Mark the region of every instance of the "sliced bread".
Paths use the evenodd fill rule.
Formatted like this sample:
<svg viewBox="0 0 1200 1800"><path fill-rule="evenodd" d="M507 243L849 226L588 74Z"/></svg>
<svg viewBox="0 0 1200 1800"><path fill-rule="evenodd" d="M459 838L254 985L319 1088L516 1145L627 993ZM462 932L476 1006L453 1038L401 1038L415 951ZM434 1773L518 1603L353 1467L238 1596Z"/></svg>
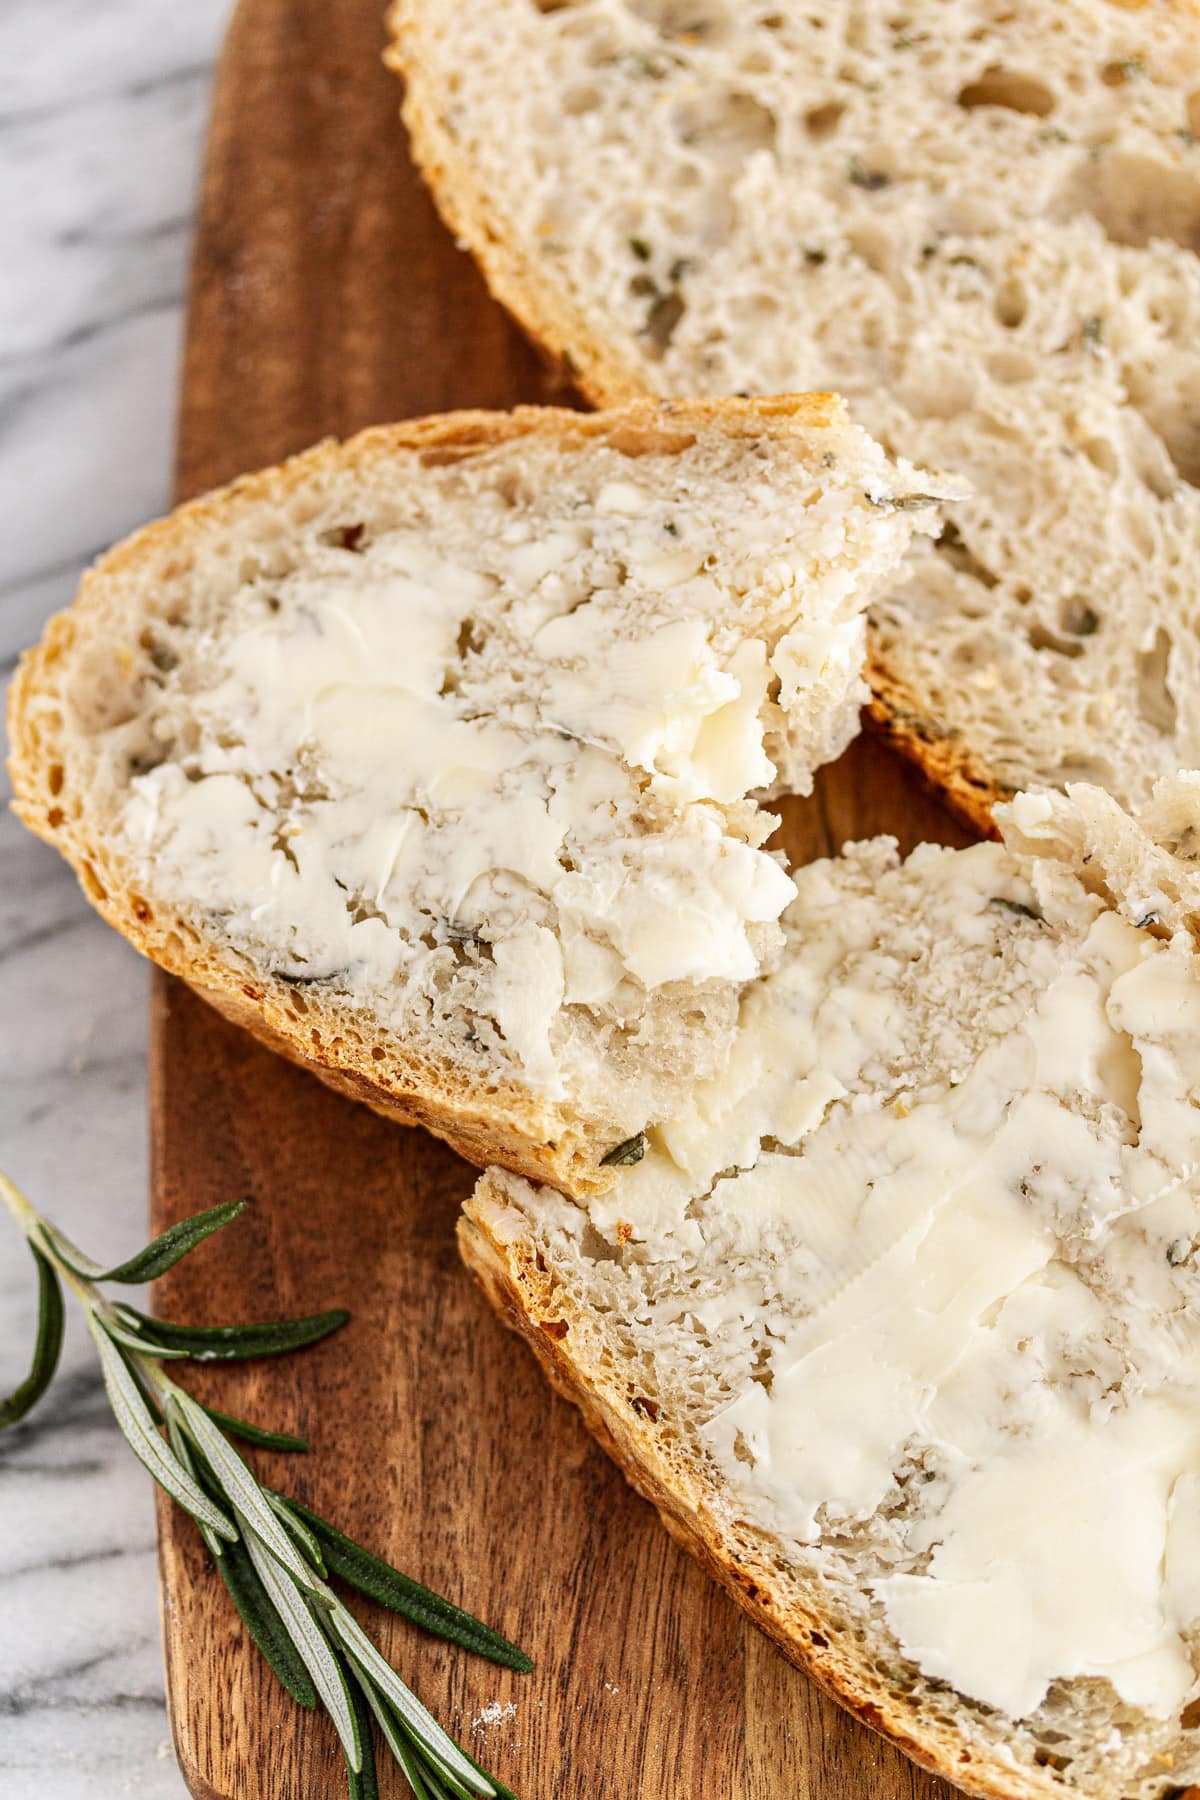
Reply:
<svg viewBox="0 0 1200 1800"><path fill-rule="evenodd" d="M477 255L495 292L601 404L640 391L681 394L833 387L892 452L961 475L971 496L948 509L940 541L920 544L873 610L872 679L877 717L980 825L997 798L1028 786L1097 782L1127 804L1143 804L1159 776L1200 763L1200 259L1200 12L1182 1L1036 0L1015 7L988 0L747 5L737 0L483 0L466 11L440 0L393 0L393 62L406 78L405 114L416 155L450 224Z"/></svg>
<svg viewBox="0 0 1200 1800"><path fill-rule="evenodd" d="M496 1170L482 1177L459 1228L463 1254L503 1313L670 1527L789 1654L859 1715L968 1792L1022 1800L1071 1794L1102 1800L1164 1800L1200 1777L1200 865L1200 782L1164 785L1153 817L1134 823L1101 791L1017 799L1004 818L1009 842L953 851L927 845L899 864L891 840L875 840L799 871L783 963L747 993L730 1070L698 1093L611 1193L579 1203Z"/></svg>
<svg viewBox="0 0 1200 1800"><path fill-rule="evenodd" d="M512 415L462 414L380 430L316 450L183 508L105 557L20 668L11 693L12 772L19 814L70 859L93 903L141 949L277 1048L386 1113L431 1127L480 1164L496 1161L583 1192L611 1181L613 1164L641 1153L641 1129L725 1059L743 985L776 959L792 884L778 856L762 847L777 821L749 795L775 784L801 790L858 726L865 603L935 511L913 472L897 469L828 395L769 401L631 406L603 416L527 408Z"/></svg>

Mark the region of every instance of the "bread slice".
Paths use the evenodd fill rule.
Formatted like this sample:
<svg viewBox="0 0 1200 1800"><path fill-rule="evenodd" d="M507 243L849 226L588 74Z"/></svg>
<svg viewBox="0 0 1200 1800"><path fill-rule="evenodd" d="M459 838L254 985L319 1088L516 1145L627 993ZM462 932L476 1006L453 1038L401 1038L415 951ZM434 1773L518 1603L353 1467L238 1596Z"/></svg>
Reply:
<svg viewBox="0 0 1200 1800"><path fill-rule="evenodd" d="M528 408L511 415L467 413L379 430L321 448L183 508L111 552L21 665L11 696L12 774L20 816L68 857L97 908L138 947L279 1050L395 1118L427 1125L480 1165L494 1160L582 1192L611 1182L613 1162L640 1154L642 1128L724 1058L743 985L776 958L792 885L777 855L761 847L777 822L749 794L776 783L801 791L858 727L865 602L934 510L911 471L898 470L828 395L757 402L636 404L604 416Z"/></svg>
<svg viewBox="0 0 1200 1800"><path fill-rule="evenodd" d="M890 839L867 842L799 871L782 965L747 992L730 1069L655 1133L647 1157L608 1194L579 1203L496 1170L483 1176L459 1226L462 1252L497 1306L662 1518L796 1663L920 1762L976 1795L1164 1800L1200 1777L1200 1106L1200 779L1164 785L1151 817L1131 821L1099 790L1018 799L1004 816L1009 842L956 851L925 845L900 864Z"/></svg>
<svg viewBox="0 0 1200 1800"><path fill-rule="evenodd" d="M495 292L599 403L643 391L681 394L833 387L892 452L963 476L971 497L947 509L942 539L920 544L873 611L872 681L876 717L981 826L997 798L1030 786L1099 783L1128 805L1144 804L1159 776L1200 763L1200 492L1200 14L1190 1L1033 0L1003 7L974 0L737 6L730 0L482 0L465 11L442 0L393 0L391 62L406 78L405 115L415 153L451 226L476 254Z"/></svg>

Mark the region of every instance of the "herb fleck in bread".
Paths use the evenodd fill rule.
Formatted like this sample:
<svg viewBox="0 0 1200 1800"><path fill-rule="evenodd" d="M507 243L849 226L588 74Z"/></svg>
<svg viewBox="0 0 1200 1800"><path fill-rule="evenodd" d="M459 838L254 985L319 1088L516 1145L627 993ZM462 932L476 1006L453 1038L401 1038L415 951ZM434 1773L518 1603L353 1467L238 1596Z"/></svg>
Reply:
<svg viewBox="0 0 1200 1800"><path fill-rule="evenodd" d="M774 783L801 790L857 727L866 600L935 511L910 471L899 471L828 395L759 402L634 405L603 417L554 410L458 415L369 432L342 446L328 445L184 508L104 558L22 666L12 689L10 719L16 810L70 859L96 906L140 948L281 1051L390 1115L429 1126L478 1163L496 1161L584 1191L612 1181L608 1153L639 1154L641 1128L725 1056L743 985L776 958L791 880L763 843L776 821L748 796Z"/></svg>
<svg viewBox="0 0 1200 1800"><path fill-rule="evenodd" d="M392 60L407 82L405 113L415 152L450 223L477 255L496 293L600 402L637 392L702 393L833 387L892 452L964 477L971 497L948 508L941 541L916 546L902 576L873 607L872 678L876 716L981 826L995 800L1019 788L1092 781L1136 806L1162 775L1200 763L1200 659L1196 575L1200 549L1200 13L1180 0L1123 7L1105 0L933 3L752 6L724 0L481 0L465 13L441 0L394 0Z"/></svg>
<svg viewBox="0 0 1200 1800"><path fill-rule="evenodd" d="M1010 844L917 851L902 865L885 839L799 871L782 964L747 992L731 1067L653 1136L649 1155L608 1194L579 1203L496 1170L483 1176L460 1224L460 1247L494 1302L669 1526L795 1661L917 1759L971 1792L1019 1800L1075 1794L1098 1800L1166 1800L1200 1776L1196 1699L1200 1664L1200 1254L1197 1226L1200 1156L1200 788L1166 783L1151 818L1135 823L1098 790L1016 801L1004 821ZM1126 886L1127 859L1140 838L1158 903L1148 915L1144 876Z"/></svg>

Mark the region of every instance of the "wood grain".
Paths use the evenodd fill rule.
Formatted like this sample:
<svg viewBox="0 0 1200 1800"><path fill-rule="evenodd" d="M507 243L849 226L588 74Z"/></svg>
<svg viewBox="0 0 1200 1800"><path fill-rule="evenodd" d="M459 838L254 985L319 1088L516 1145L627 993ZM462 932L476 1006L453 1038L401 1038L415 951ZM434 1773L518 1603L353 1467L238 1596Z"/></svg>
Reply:
<svg viewBox="0 0 1200 1800"><path fill-rule="evenodd" d="M232 1411L312 1437L308 1458L258 1457L264 1476L333 1516L348 1532L505 1630L536 1657L536 1674L520 1678L448 1649L366 1605L361 1616L440 1718L527 1800L930 1800L948 1791L839 1712L762 1640L675 1547L489 1311L456 1260L452 1224L473 1174L433 1140L386 1124L254 1045L176 983L158 977L152 1014L153 1226L238 1194L253 1198L252 1214L160 1283L159 1308L197 1322L268 1318L345 1302L355 1318L337 1338L282 1363L195 1373L195 1390ZM563 398L439 224L404 152L395 83L383 72L377 0L242 0L220 66L199 216L180 420L178 491L181 498L331 433L447 407ZM177 1753L192 1792L204 1800L321 1800L342 1790L332 1729L291 1705L253 1652L188 1520L164 1503L160 1510L161 1588L168 1684ZM963 841L953 822L891 753L866 739L821 780L813 801L785 805L785 842L798 860L874 830ZM472 1725L496 1701L499 1722ZM383 1794L407 1791L392 1772Z"/></svg>

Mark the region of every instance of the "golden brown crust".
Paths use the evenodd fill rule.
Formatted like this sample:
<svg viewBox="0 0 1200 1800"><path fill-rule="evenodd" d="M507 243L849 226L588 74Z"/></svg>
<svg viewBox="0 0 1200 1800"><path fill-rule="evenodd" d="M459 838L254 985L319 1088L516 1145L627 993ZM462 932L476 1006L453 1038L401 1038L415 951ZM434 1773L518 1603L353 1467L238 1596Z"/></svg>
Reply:
<svg viewBox="0 0 1200 1800"><path fill-rule="evenodd" d="M78 781L73 783L62 698L95 627L116 617L127 643L118 642L112 654L134 661L145 593L185 574L206 534L273 505L282 506L329 470L351 468L360 475L406 451L441 459L468 457L522 437L547 436L563 448L601 441L630 455L682 451L714 421L728 437L757 437L779 420L820 428L841 417L841 403L828 395L802 395L763 400L635 402L609 413L581 414L570 409L525 407L510 413L467 411L371 429L344 443L325 442L277 467L259 471L181 507L116 547L86 574L74 604L50 620L41 643L22 658L9 692L8 723L15 810L28 826L67 857L93 905L134 945L272 1048L391 1118L429 1128L480 1168L495 1162L575 1194L604 1191L614 1178L599 1162L613 1140L566 1108L510 1083L481 1096L464 1073L431 1066L395 1045L364 1041L335 1006L311 1007L296 989L221 955L182 917L159 915L130 885L110 847L92 831Z"/></svg>
<svg viewBox="0 0 1200 1800"><path fill-rule="evenodd" d="M922 714L917 698L901 679L892 673L877 652L872 631L868 631L867 678L871 691L867 714L878 733L916 765L966 823L984 835L997 839L1000 835L993 818L992 808L1012 797L1013 789L1001 785L986 765L979 760L959 735L946 732Z"/></svg>
<svg viewBox="0 0 1200 1800"><path fill-rule="evenodd" d="M465 1208L458 1227L460 1252L504 1322L530 1346L555 1390L578 1408L588 1429L620 1467L633 1487L655 1507L668 1530L793 1662L852 1714L892 1741L915 1762L982 1800L1061 1800L1063 1785L1049 1769L1017 1768L994 1757L988 1746L899 1696L847 1634L835 1635L822 1617L786 1592L766 1539L722 1521L700 1482L666 1458L654 1431L612 1369L579 1357L575 1347L582 1323L572 1304L542 1267L530 1237L504 1243L488 1225L488 1198L504 1202L502 1192L489 1196L486 1176Z"/></svg>

